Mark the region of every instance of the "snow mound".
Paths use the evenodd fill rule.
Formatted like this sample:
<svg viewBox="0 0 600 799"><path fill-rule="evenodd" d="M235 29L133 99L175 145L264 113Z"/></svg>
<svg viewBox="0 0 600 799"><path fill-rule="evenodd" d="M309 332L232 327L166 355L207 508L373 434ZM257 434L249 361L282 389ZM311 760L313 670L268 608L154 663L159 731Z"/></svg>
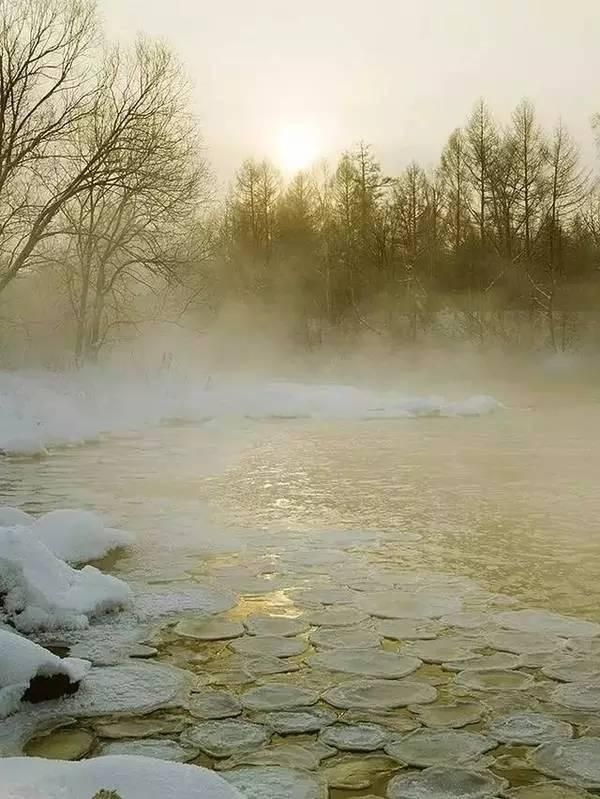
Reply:
<svg viewBox="0 0 600 799"><path fill-rule="evenodd" d="M240 799L240 794L217 774L205 768L164 762L152 758L132 756L108 756L77 762L67 762L33 758L7 758L2 761L2 799L88 799L102 789L115 791L125 799L217 799Z"/></svg>
<svg viewBox="0 0 600 799"><path fill-rule="evenodd" d="M7 455L37 456L47 454L47 448L73 445L96 439L104 433L120 433L155 426L163 420L174 419L203 422L208 419L247 418L393 419L426 416L478 416L491 413L503 406L491 396L478 395L454 403L438 396L412 396L393 391L383 391L338 384L317 385L279 381L261 382L242 382L225 378L209 381L202 375L172 371L167 375L135 375L86 368L76 373L42 371L34 372L0 372L0 451Z"/></svg>
<svg viewBox="0 0 600 799"><path fill-rule="evenodd" d="M101 516L92 512L83 510L63 509L48 512L36 520L32 527L32 532L56 557L71 563L83 563L101 558L114 549L127 546L134 542L133 535L122 530L106 527Z"/></svg>
<svg viewBox="0 0 600 799"><path fill-rule="evenodd" d="M26 632L42 629L83 628L88 626L90 619L104 613L130 605L132 593L127 584L90 566L75 570L57 557L25 527L0 527L0 594L4 595L0 615L0 620L11 620L19 630Z"/></svg>
<svg viewBox="0 0 600 799"><path fill-rule="evenodd" d="M19 635L0 629L0 718L3 718L18 710L22 698L29 687L31 680L36 677L50 677L61 674L65 675L71 684L80 682L91 667L89 662L73 658L60 658L37 644Z"/></svg>

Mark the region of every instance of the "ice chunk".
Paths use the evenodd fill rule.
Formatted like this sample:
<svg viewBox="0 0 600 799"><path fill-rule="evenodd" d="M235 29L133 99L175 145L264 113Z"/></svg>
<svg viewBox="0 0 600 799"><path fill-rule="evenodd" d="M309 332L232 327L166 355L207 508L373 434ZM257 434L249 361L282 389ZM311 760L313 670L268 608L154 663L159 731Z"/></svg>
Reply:
<svg viewBox="0 0 600 799"><path fill-rule="evenodd" d="M479 722L483 717L485 709L481 704L472 702L457 702L443 705L439 704L409 707L409 710L417 715L420 721L428 727L435 728L459 728Z"/></svg>
<svg viewBox="0 0 600 799"><path fill-rule="evenodd" d="M435 701L438 691L432 686L418 681L400 680L358 680L345 682L331 689L324 694L323 699L329 704L335 707L344 709L381 710L389 710L414 704L425 704Z"/></svg>
<svg viewBox="0 0 600 799"><path fill-rule="evenodd" d="M190 727L182 733L181 740L184 744L198 747L202 751L212 757L219 758L230 757L241 752L251 751L269 742L272 733L260 725L242 720L225 719L204 722Z"/></svg>
<svg viewBox="0 0 600 799"><path fill-rule="evenodd" d="M592 658L578 657L566 658L553 661L542 667L541 671L544 676L563 682L587 682L600 681L600 657L597 656Z"/></svg>
<svg viewBox="0 0 600 799"><path fill-rule="evenodd" d="M375 648L380 646L382 638L379 634L371 630L365 629L349 629L322 628L311 633L309 637L311 644L324 649L356 649Z"/></svg>
<svg viewBox="0 0 600 799"><path fill-rule="evenodd" d="M241 703L247 710L262 711L268 711L289 710L300 707L313 705L319 700L319 694L311 690L281 683L271 682L264 685L250 689L241 695Z"/></svg>
<svg viewBox="0 0 600 799"><path fill-rule="evenodd" d="M365 724L336 724L325 729L319 735L319 741L343 751L371 751L379 749L389 740L391 736L389 731L377 725Z"/></svg>
<svg viewBox="0 0 600 799"><path fill-rule="evenodd" d="M309 629L309 625L301 619L279 616L252 616L243 621L248 634L258 636L283 636L285 637L298 635L305 632Z"/></svg>
<svg viewBox="0 0 600 799"><path fill-rule="evenodd" d="M353 607L325 607L324 609L316 610L309 612L303 617L308 623L316 626L331 627L344 627L357 625L369 619L367 614Z"/></svg>
<svg viewBox="0 0 600 799"><path fill-rule="evenodd" d="M246 765L259 766L278 766L286 768L299 769L313 771L318 769L320 764L323 760L336 754L336 750L318 742L303 740L302 744L290 743L286 741L277 743L252 752L239 754L215 763L215 768L219 770L227 770Z"/></svg>
<svg viewBox="0 0 600 799"><path fill-rule="evenodd" d="M523 610L511 611L495 614L493 618L496 623L509 629L542 634L565 637L594 637L600 635L600 624L586 620L565 616L545 610L533 609L525 609Z"/></svg>
<svg viewBox="0 0 600 799"><path fill-rule="evenodd" d="M537 745L563 738L571 738L573 734L573 729L570 724L552 718L543 714L531 713L518 713L494 720L487 728L490 735L503 743L521 745Z"/></svg>
<svg viewBox="0 0 600 799"><path fill-rule="evenodd" d="M585 737L574 740L553 742L544 744L536 749L531 756L535 768L544 774L561 779L570 784L594 790L600 790L600 738Z"/></svg>
<svg viewBox="0 0 600 799"><path fill-rule="evenodd" d="M384 749L390 756L402 763L423 768L431 766L464 764L469 761L473 761L486 752L497 747L498 741L480 734L451 729L445 730L427 730L416 730L399 740L387 744Z"/></svg>
<svg viewBox="0 0 600 799"><path fill-rule="evenodd" d="M420 772L405 775L401 774L393 778L387 786L387 799L490 799L499 795L508 783L487 771L472 771L464 768L448 767L432 767Z"/></svg>
<svg viewBox="0 0 600 799"><path fill-rule="evenodd" d="M237 639L229 645L232 650L239 654L254 657L268 656L285 658L296 656L303 653L308 647L308 643L302 639L279 636L250 636Z"/></svg>
<svg viewBox="0 0 600 799"><path fill-rule="evenodd" d="M323 775L332 789L338 789L346 791L352 791L365 790L375 783L390 775L398 769L398 764L387 755L375 754L351 755L342 755L327 763L323 770Z"/></svg>
<svg viewBox="0 0 600 799"><path fill-rule="evenodd" d="M480 670L467 668L457 674L456 681L456 685L472 690L479 691L502 691L525 690L531 688L534 684L534 679L532 675L527 674L516 671L497 669Z"/></svg>
<svg viewBox="0 0 600 799"><path fill-rule="evenodd" d="M301 708L291 711L278 711L253 714L253 720L268 727L280 735L308 733L318 731L335 722L336 716L330 711L320 708Z"/></svg>
<svg viewBox="0 0 600 799"><path fill-rule="evenodd" d="M273 766L249 766L234 769L223 774L226 780L239 791L240 795L246 799L301 799L327 799L327 784L316 775L306 771Z"/></svg>
<svg viewBox="0 0 600 799"><path fill-rule="evenodd" d="M173 632L177 635L204 641L223 640L228 640L236 638L244 634L244 629L241 623L224 619L210 619L203 618L199 619L183 619L175 626Z"/></svg>
<svg viewBox="0 0 600 799"><path fill-rule="evenodd" d="M150 591L143 591L136 594L134 602L134 613L140 621L146 621L165 616L169 616L186 612L200 612L208 614L217 614L230 609L238 603L235 595L227 590L219 589L211 585L204 586L196 585L174 587L170 586Z"/></svg>
<svg viewBox="0 0 600 799"><path fill-rule="evenodd" d="M314 669L321 669L355 675L385 679L398 679L409 675L422 665L422 661L409 655L403 655L376 649L334 649L307 658L308 665Z"/></svg>
<svg viewBox="0 0 600 799"><path fill-rule="evenodd" d="M357 605L368 614L377 617L386 619L435 619L450 613L459 612L462 607L462 600L457 595L443 595L425 590L411 593L407 591L396 591L392 590L358 594Z"/></svg>
<svg viewBox="0 0 600 799"><path fill-rule="evenodd" d="M559 651L567 645L564 639L546 633L517 630L498 630L487 635L485 641L491 648L516 654L525 654L554 653Z"/></svg>
<svg viewBox="0 0 600 799"><path fill-rule="evenodd" d="M150 713L160 708L182 706L186 704L191 677L189 673L169 665L139 662L135 663L92 669L76 695L61 701L60 710L65 716L78 717L118 714L127 715Z"/></svg>
<svg viewBox="0 0 600 799"><path fill-rule="evenodd" d="M152 739L147 737L146 739L126 741L113 741L102 746L97 756L125 755L130 756L141 756L161 760L185 763L194 759L199 755L199 750L189 747L185 747L175 741L162 738Z"/></svg>
<svg viewBox="0 0 600 799"><path fill-rule="evenodd" d="M225 691L219 691L208 688L201 691L194 692L190 700L188 707L190 712L194 717L208 720L215 719L234 717L241 714L242 710L242 706L238 699L232 694Z"/></svg>
<svg viewBox="0 0 600 799"><path fill-rule="evenodd" d="M420 620L398 619L381 620L377 624L377 629L381 635L387 638L400 641L407 640L431 640L436 639L443 628L438 623Z"/></svg>
<svg viewBox="0 0 600 799"><path fill-rule="evenodd" d="M459 638L447 637L434 640L424 640L411 643L409 651L422 660L429 663L440 664L445 662L466 661L474 660L478 655L472 650L482 645L475 640L471 640Z"/></svg>
<svg viewBox="0 0 600 799"><path fill-rule="evenodd" d="M552 692L552 699L559 704L572 709L584 711L591 711L595 712L600 711L600 681L595 681L588 683L582 683L574 682L561 685Z"/></svg>

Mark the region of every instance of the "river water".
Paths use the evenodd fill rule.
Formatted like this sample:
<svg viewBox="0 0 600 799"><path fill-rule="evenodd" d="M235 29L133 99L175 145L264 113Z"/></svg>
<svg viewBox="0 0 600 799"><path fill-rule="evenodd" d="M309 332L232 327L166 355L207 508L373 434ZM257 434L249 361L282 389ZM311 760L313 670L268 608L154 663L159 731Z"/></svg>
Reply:
<svg viewBox="0 0 600 799"><path fill-rule="evenodd" d="M507 401L508 408L484 417L324 421L301 419L211 421L200 424L173 423L139 434L107 438L98 444L56 451L44 460L15 460L0 467L0 503L18 505L35 513L61 507L91 508L109 516L114 523L138 534L133 550L103 564L127 580L175 582L196 575L212 577L240 594L240 603L228 618L242 618L250 612L297 614L307 609L293 600L297 587L349 585L371 580L377 591L377 574L392 570L473 578L484 590L512 597L522 606L544 608L600 622L600 449L594 440L600 427L600 404L594 394L565 388L550 395L541 389L499 398ZM368 790L332 792L333 796L384 794L386 779L376 778ZM185 666L185 650L166 645L160 651L161 658ZM311 560L314 545L329 556ZM336 567L334 553L339 551L341 567Z"/></svg>

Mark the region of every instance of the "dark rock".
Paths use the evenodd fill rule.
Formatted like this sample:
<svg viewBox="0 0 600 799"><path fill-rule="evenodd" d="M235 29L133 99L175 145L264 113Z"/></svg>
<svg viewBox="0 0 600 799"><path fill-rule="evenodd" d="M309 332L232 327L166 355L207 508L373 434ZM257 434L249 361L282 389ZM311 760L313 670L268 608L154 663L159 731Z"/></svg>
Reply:
<svg viewBox="0 0 600 799"><path fill-rule="evenodd" d="M66 674L54 674L56 675L46 676L37 675L31 679L28 687L23 696L23 701L27 701L31 703L38 703L59 698L68 695L74 694L79 689L79 682L71 682Z"/></svg>

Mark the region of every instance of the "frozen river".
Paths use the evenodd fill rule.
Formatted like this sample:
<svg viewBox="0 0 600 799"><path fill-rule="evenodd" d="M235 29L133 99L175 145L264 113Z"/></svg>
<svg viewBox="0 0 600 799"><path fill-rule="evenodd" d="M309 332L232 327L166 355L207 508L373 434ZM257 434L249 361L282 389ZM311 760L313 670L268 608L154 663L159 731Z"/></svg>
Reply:
<svg viewBox="0 0 600 799"><path fill-rule="evenodd" d="M295 670L240 679L250 653L226 640L207 642L173 633L170 620L156 642L159 659L193 671L210 686L235 694L275 682L324 695L350 680L386 677L387 662L367 659L357 666L351 658L367 651L390 652L426 660L412 676L439 690L435 706L464 701L482 705L482 715L465 728L475 734L486 733L497 717L525 709L573 725L576 737L599 729L598 711L566 709L552 693L561 684L539 671L557 652L489 644L511 624L499 625L498 614L521 608L539 608L600 622L600 450L592 440L600 425L600 407L595 398L565 391L549 396L542 390L506 397L507 409L481 417L347 420L275 419L176 423L74 449L57 450L43 460L17 459L0 465L0 503L18 505L34 513L62 507L90 508L107 515L115 524L138 533L132 550L102 565L135 585L142 582L173 588L204 580L236 592L240 601L222 620L239 623L256 614L300 620L305 626L287 640L301 642L287 661ZM514 674L531 676L534 688L524 692L503 687L501 674L491 691L455 684L457 668L443 670L436 654L429 658L423 640L385 635L385 626L403 618L402 604L411 594L448 607L442 624L433 622L431 640L459 647L451 662L508 651L521 659ZM384 795L390 778L401 773L379 745L370 753L324 755L318 771L329 780L332 797ZM527 760L532 747L501 745L479 758L494 774L516 786L556 776ZM404 734L423 723L419 713L387 706L388 721L373 707L361 716L344 700L336 710L341 720ZM315 745L316 732L273 737L269 749L281 744ZM450 623L459 610L481 615L481 622L464 627ZM350 610L356 616L352 624L331 625L325 621ZM243 717L255 721L270 708L260 703ZM330 712L335 705L321 700L312 706ZM423 617L438 619L442 612L423 611ZM344 637L350 629L357 634L356 644ZM215 763L204 751L198 762ZM248 755L237 764L256 762Z"/></svg>

